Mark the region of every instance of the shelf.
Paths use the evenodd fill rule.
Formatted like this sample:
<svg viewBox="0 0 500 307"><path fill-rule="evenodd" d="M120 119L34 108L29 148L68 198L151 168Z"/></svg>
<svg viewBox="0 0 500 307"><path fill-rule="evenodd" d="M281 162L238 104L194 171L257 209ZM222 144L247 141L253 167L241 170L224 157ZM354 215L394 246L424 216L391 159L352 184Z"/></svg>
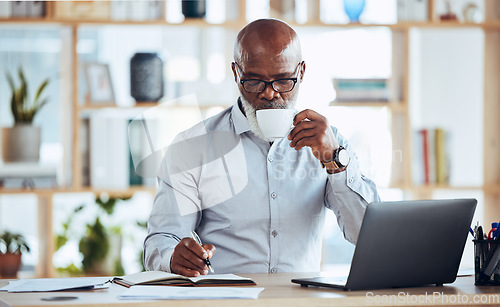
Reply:
<svg viewBox="0 0 500 307"><path fill-rule="evenodd" d="M90 188L92 187L84 187L74 190L78 193L92 193L96 194L107 193L112 197L123 197L134 196L132 195L138 192L148 192L154 194L156 193L156 187L138 186L132 186L125 190L119 189Z"/></svg>
<svg viewBox="0 0 500 307"><path fill-rule="evenodd" d="M0 195L11 194L25 194L48 195L56 194L75 193L92 193L96 194L107 193L112 197L127 197L132 195L138 192L148 192L153 194L156 193L156 188L143 186L132 186L129 188L124 190L120 189L115 189L93 188L89 187L75 188L66 188L44 189L0 189Z"/></svg>
<svg viewBox="0 0 500 307"><path fill-rule="evenodd" d="M153 108L158 108L153 111L156 112L167 112L173 110L177 110L181 109L202 112L209 110L212 108L226 108L229 106L217 105L203 105L199 106L195 105L173 105L153 103L139 103L139 104L128 106L106 105L80 105L78 108L79 118L89 118L93 113L98 112L109 112L107 113L127 118L134 118L144 112Z"/></svg>
<svg viewBox="0 0 500 307"><path fill-rule="evenodd" d="M486 30L496 30L500 29L500 20L498 21L493 21L482 24L482 28Z"/></svg>
<svg viewBox="0 0 500 307"><path fill-rule="evenodd" d="M218 27L231 28L238 30L246 25L248 21L227 21L223 23L210 23L203 19L187 19L180 23L171 23L164 20L147 20L143 21L125 20L80 20L62 19L40 18L11 18L9 19L0 19L0 24L6 24L10 23L15 24L38 24L42 23L49 24L56 24L74 26L89 26L93 25L100 26L106 25L135 26L163 26L207 27ZM319 21L302 23L288 22L293 27L320 27L343 28L354 28L387 27L396 30L406 30L412 28L481 28L491 30L500 30L500 20L498 21L490 21L482 23L462 23L457 21L439 22L402 22L394 24L364 24L360 23L340 24L332 24L324 23Z"/></svg>
<svg viewBox="0 0 500 307"><path fill-rule="evenodd" d="M333 101L328 105L331 107L374 107L378 108L382 107L386 107L396 112L403 112L407 110L407 106L406 103L402 102L396 102L390 101L392 102L370 101L361 101L345 102L341 102Z"/></svg>
<svg viewBox="0 0 500 307"><path fill-rule="evenodd" d="M220 107L225 108L230 107L226 105L188 105L172 104L151 102L139 102L134 105L128 106L119 106L115 104L97 105L93 105L85 104L78 107L79 111L89 111L107 109L129 110L140 109L147 109L155 107L178 109L178 108L191 109L199 109L204 110L216 107Z"/></svg>
<svg viewBox="0 0 500 307"><path fill-rule="evenodd" d="M203 19L187 19L180 23L171 23L164 20L146 20L142 21L128 20L79 20L63 19L41 18L10 18L8 19L0 19L0 23L10 23L17 24L21 23L26 24L38 24L42 23L51 24L56 24L74 26L83 26L96 25L100 26L105 25L115 25L124 26L128 25L133 26L176 26L199 27L206 27L219 26L227 28L241 29L246 24L239 21L228 21L218 24L214 23L210 23Z"/></svg>
<svg viewBox="0 0 500 307"><path fill-rule="evenodd" d="M497 195L500 195L500 184L492 184L490 185L485 185L483 189L485 193Z"/></svg>
<svg viewBox="0 0 500 307"><path fill-rule="evenodd" d="M463 23L455 21L449 21L447 22L404 22L392 25L388 25L394 29L399 29L422 28L473 28L494 29L500 29L500 21L496 21L481 23Z"/></svg>

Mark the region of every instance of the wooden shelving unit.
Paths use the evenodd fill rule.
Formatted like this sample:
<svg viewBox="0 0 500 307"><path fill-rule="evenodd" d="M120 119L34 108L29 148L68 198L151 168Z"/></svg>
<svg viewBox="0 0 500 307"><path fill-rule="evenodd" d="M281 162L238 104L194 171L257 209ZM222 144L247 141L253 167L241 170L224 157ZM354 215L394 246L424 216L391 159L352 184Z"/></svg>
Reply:
<svg viewBox="0 0 500 307"><path fill-rule="evenodd" d="M396 61L393 65L393 71L398 70L403 71L402 81L399 86L403 94L402 100L386 102L351 102L347 103L331 102L332 107L387 107L392 114L393 127L392 136L395 146L404 149L402 162L392 164L393 178L390 188L400 189L404 191L411 191L422 197L431 196L433 192L440 189L461 191L470 190L483 191L485 200L485 215L487 219L500 217L500 142L500 57L500 20L487 20L480 24L434 21L431 13L429 22L407 22L395 24L326 24L319 21L319 0L314 0L310 5L317 8L316 18L304 24L290 23L294 27L325 27L342 29L384 27L389 28L393 34L393 54ZM413 184L411 170L412 157L410 148L412 147L408 93L410 89L409 78L409 30L415 29L451 29L474 28L483 30L485 34L485 59L484 74L485 85L484 112L484 185L460 187L445 185L432 185L418 186ZM134 187L124 190L93 189L82 185L81 168L79 122L84 114L107 108L123 109L150 108L158 105L151 103L139 103L130 107L118 107L114 105L92 106L79 102L78 91L79 61L77 49L78 39L78 31L81 26L106 26L110 25L125 26L195 27L199 28L220 27L238 30L248 22L244 18L219 24L211 24L203 20L187 20L179 24L169 23L163 20L144 21L62 20L53 18L51 6L53 2L48 2L49 8L47 17L35 19L0 19L0 25L4 24L34 26L49 24L69 28L71 33L71 78L70 83L72 87L70 123L72 139L71 147L72 153L72 181L70 186L51 190L0 190L0 194L36 194L39 198L39 209L41 213L39 218L40 240L40 264L36 274L41 277L49 277L55 275L51 260L51 256L54 250L52 227L52 195L62 193L99 193L106 192L113 196L130 196L139 191L155 193L154 188L142 187ZM245 16L246 0L239 0L239 15ZM437 0L429 0L429 6L432 11ZM172 105L171 108L191 108L191 106ZM496 3L486 0L487 9ZM209 105L201 108L211 108L217 105ZM465 162L464 167L474 167Z"/></svg>

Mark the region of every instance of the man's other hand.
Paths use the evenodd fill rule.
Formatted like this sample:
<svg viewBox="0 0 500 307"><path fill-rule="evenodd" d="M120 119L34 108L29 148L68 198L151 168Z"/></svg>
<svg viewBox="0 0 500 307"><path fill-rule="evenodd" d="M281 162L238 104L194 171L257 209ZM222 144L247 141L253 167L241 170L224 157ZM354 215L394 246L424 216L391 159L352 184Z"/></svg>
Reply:
<svg viewBox="0 0 500 307"><path fill-rule="evenodd" d="M185 237L176 246L172 255L170 265L171 272L189 277L196 277L208 274L208 268L204 260L212 257L216 249L212 244L203 244L201 247L193 238Z"/></svg>

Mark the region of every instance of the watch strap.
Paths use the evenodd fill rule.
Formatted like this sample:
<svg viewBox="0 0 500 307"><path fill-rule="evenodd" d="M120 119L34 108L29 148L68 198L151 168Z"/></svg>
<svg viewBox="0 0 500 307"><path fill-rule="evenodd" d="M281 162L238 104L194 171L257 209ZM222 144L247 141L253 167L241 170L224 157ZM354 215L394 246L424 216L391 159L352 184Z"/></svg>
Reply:
<svg viewBox="0 0 500 307"><path fill-rule="evenodd" d="M346 166L342 166L342 167L336 162L337 160L338 152L343 149L346 149L342 146L339 146L334 152L332 160L327 162L320 161L323 168L326 168L327 172L330 173L337 173L345 170L346 168Z"/></svg>

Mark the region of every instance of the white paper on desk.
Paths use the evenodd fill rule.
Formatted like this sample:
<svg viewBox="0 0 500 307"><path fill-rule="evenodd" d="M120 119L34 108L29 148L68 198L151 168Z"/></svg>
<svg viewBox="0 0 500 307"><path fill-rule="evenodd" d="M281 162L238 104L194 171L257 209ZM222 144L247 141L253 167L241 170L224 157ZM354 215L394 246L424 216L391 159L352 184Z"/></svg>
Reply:
<svg viewBox="0 0 500 307"><path fill-rule="evenodd" d="M105 283L110 280L110 277L82 277L78 278L53 278L31 279L22 279L14 281L9 281L8 285L0 289L0 291L17 292L47 292L67 290L83 290L107 288L109 286Z"/></svg>
<svg viewBox="0 0 500 307"><path fill-rule="evenodd" d="M142 300L147 299L209 299L257 299L260 293L265 288L251 288L229 287L191 287L169 286L132 286L124 291L117 297L120 299L138 299Z"/></svg>

